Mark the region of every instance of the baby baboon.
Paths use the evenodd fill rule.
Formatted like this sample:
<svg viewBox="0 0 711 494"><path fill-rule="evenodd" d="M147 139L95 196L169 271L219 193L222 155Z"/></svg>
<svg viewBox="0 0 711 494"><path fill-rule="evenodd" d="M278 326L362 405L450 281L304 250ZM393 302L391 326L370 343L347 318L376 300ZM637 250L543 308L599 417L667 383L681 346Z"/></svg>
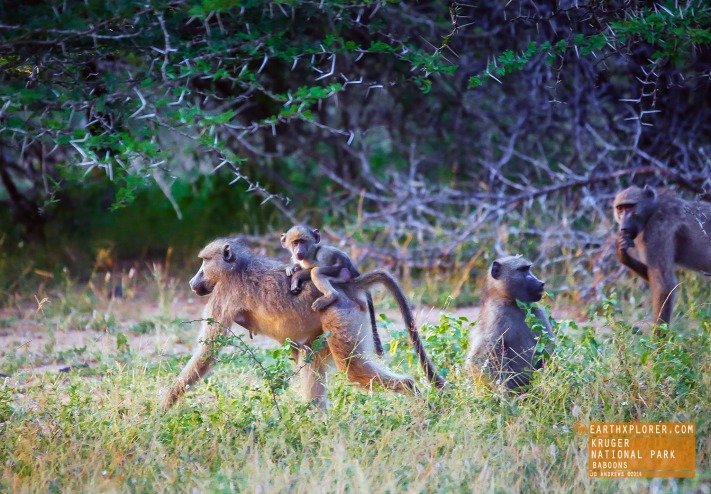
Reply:
<svg viewBox="0 0 711 494"><path fill-rule="evenodd" d="M532 361L537 340L532 331L525 322L525 314L516 303L516 299L525 302L538 302L544 293L544 284L530 272L531 262L520 256L507 256L494 261L488 274L482 297L482 306L480 315L476 325L470 334L469 349L465 365L475 378L485 377L505 384L510 390L529 383L531 371L542 366L542 361L534 365ZM553 338L550 324L545 314L539 307L533 310L543 324L549 336Z"/></svg>
<svg viewBox="0 0 711 494"><path fill-rule="evenodd" d="M634 186L622 191L616 195L613 205L615 221L621 226L617 234L616 253L619 261L649 283L652 291L653 315L655 322L670 323L677 282L674 270L676 264L696 271L711 272L711 204L699 202L688 202L667 191L658 193L649 186L642 188ZM639 259L629 254L628 249L635 247Z"/></svg>
<svg viewBox="0 0 711 494"><path fill-rule="evenodd" d="M335 247L320 245L320 233L318 229L312 229L303 225L296 225L281 235L281 243L283 247L289 250L292 255L293 265L286 268L286 275L291 277L291 291L295 294L301 290L300 286L303 281L310 279L323 295L311 304L314 311L323 310L338 299L338 292L331 283L345 283L361 275L348 255ZM366 291L366 303L370 318L376 353L382 357L383 351L376 324L374 307L370 293ZM357 299L353 301L363 310L362 305Z"/></svg>
<svg viewBox="0 0 711 494"><path fill-rule="evenodd" d="M289 282L282 263L252 253L236 239L218 239L207 245L199 254L203 265L190 282L191 289L198 295L211 295L204 311L204 318L197 346L192 357L166 394L163 403L163 409L167 409L184 393L186 388L204 376L215 362L216 353L212 342L218 335L226 333L234 321L254 334L263 334L281 343L289 339L309 346L317 337L328 331L327 346L310 363L303 358L305 352L296 352L305 396L323 407L327 404L324 377L328 362L332 358L339 369L345 371L349 380L365 388L370 388L375 383L399 392L416 392L414 380L408 376L397 374L371 358L373 343L364 312L352 310L352 303L341 299L322 312L311 311L311 304L320 294L312 284L308 284L302 293L295 296L289 293ZM362 275L343 287L348 297L364 300L366 290L376 284L382 284L395 296L408 328L419 359L425 366L428 378L440 387L445 383L437 374L425 352L414 324L412 312L397 282L387 272L375 271Z"/></svg>

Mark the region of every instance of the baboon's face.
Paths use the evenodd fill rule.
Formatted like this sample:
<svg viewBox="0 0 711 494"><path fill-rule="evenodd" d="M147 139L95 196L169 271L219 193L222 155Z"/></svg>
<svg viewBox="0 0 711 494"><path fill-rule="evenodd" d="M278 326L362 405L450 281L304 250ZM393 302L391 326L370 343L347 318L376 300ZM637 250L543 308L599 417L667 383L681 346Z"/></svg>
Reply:
<svg viewBox="0 0 711 494"><path fill-rule="evenodd" d="M534 275L531 271L532 263L523 257L517 256L511 256L498 259L491 265L490 275L498 291L508 297L525 302L537 302L542 298L545 284Z"/></svg>
<svg viewBox="0 0 711 494"><path fill-rule="evenodd" d="M318 229L311 229L302 225L298 225L293 227L281 236L281 240L282 246L290 251L294 259L301 261L312 258L311 252L320 241L320 233Z"/></svg>
<svg viewBox="0 0 711 494"><path fill-rule="evenodd" d="M232 269L236 258L230 244L218 241L211 244L201 251L199 256L202 260L202 265L198 271L189 282L191 289L199 296L204 296L210 294L216 285L226 272ZM219 243L218 245L213 245Z"/></svg>
<svg viewBox="0 0 711 494"><path fill-rule="evenodd" d="M613 203L614 215L616 221L619 225L621 231L627 234L634 239L644 228L650 216L657 208L657 201L656 192L650 187L645 186L645 188L633 187L628 188L617 194Z"/></svg>
<svg viewBox="0 0 711 494"><path fill-rule="evenodd" d="M204 274L206 262L203 260L202 266L189 282L191 288L198 296L202 296L207 295L213 291L215 284L207 281Z"/></svg>

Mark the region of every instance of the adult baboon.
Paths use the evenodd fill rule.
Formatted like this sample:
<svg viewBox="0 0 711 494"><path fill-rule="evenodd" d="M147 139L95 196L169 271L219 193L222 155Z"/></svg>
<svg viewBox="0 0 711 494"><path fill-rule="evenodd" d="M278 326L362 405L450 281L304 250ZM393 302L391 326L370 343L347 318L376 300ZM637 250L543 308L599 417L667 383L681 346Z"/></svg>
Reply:
<svg viewBox="0 0 711 494"><path fill-rule="evenodd" d="M291 292L295 294L300 292L302 283L309 278L322 294L312 305L312 310L323 310L338 299L338 291L331 283L336 283L340 284L348 282L360 276L360 272L346 253L332 246L322 245L319 230L310 228L304 225L296 225L281 235L281 243L292 255L292 265L286 268L285 273L291 277ZM371 323L376 355L383 356L383 350L376 324L374 306L370 292L366 291L366 303ZM358 299L355 302L363 310L365 310Z"/></svg>
<svg viewBox="0 0 711 494"><path fill-rule="evenodd" d="M327 404L323 378L328 363L332 358L339 369L345 371L349 380L365 388L370 388L375 383L398 392L416 392L414 381L411 377L395 373L372 358L373 342L366 314L353 309L352 303L346 299L335 303L323 312L312 312L311 305L321 293L310 283L296 296L289 292L289 281L280 262L252 253L236 239L218 239L208 245L199 253L203 265L189 283L197 295L211 295L204 311L204 319L194 354L164 397L163 409L167 409L184 393L185 389L205 375L216 360L215 349L211 342L235 322L255 334L263 334L279 342L290 340L309 346L321 334L328 331L327 346L310 363L303 360L304 352L296 352L305 396L323 406ZM357 296L364 303L365 290L376 284L383 284L395 297L409 330L412 341L430 380L440 387L444 384L425 352L416 329L411 310L398 284L389 274L382 271L376 271L365 274L343 287L349 299Z"/></svg>
<svg viewBox="0 0 711 494"><path fill-rule="evenodd" d="M667 191L658 193L649 186L642 188L632 186L618 193L613 202L614 217L620 228L617 235L616 254L620 262L648 282L652 291L652 301L654 322L670 323L677 282L674 270L676 264L696 271L711 272L711 204L699 202L688 202ZM634 257L627 251L634 246L639 258Z"/></svg>
<svg viewBox="0 0 711 494"><path fill-rule="evenodd" d="M542 367L542 360L533 365L534 352L537 342L536 337L525 321L525 313L516 305L516 300L527 302L538 302L544 293L544 284L530 272L531 262L520 256L508 256L495 260L491 265L483 291L481 312L478 320L470 335L469 348L465 365L474 378L486 378L505 384L510 390L525 385L529 382L532 370ZM550 324L544 312L536 307L533 312L541 321L550 337L553 338Z"/></svg>

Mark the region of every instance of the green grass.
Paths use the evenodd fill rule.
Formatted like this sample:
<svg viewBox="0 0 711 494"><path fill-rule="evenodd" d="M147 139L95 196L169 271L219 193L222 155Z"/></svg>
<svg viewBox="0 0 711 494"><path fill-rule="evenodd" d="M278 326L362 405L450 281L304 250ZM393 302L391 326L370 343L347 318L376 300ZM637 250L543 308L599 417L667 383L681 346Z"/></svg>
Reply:
<svg viewBox="0 0 711 494"><path fill-rule="evenodd" d="M123 323L112 318L111 312L92 316L83 297L65 294L38 319L49 331L68 318L76 318L75 326L112 337L112 352L91 354L92 366L61 373L30 374L28 361L10 361L5 371L13 375L0 381L0 492L27 491L50 492L111 491L144 492L324 491L343 492L520 492L562 491L637 492L653 488L665 491L704 491L711 482L711 355L711 307L697 302L709 299L708 285L690 282L682 289L673 336L659 339L627 322L632 314L643 319L646 314L634 308L624 290L591 307L589 322L560 321L556 326L558 340L555 354L524 395L515 396L469 382L460 366L472 321L454 314L422 328L428 351L453 385L448 391L415 398L379 391L368 393L350 386L337 371L330 376L329 390L330 408L325 414L300 401L295 391L281 385L291 377L286 348L253 349L262 369L238 346L225 349L213 374L193 388L166 415L158 412L159 391L171 383L188 357L187 353L158 357L133 350L130 338L184 332L186 327L169 318L166 309L160 317ZM600 480L587 477L586 437L574 432L577 421L695 421L697 428L697 478L677 480ZM399 322L383 319L380 325L393 335L386 359L393 368L422 376ZM44 361L79 363L92 351L78 347L58 351L53 344L45 347ZM10 327L16 322L6 317L2 325ZM95 319L114 322L89 325Z"/></svg>

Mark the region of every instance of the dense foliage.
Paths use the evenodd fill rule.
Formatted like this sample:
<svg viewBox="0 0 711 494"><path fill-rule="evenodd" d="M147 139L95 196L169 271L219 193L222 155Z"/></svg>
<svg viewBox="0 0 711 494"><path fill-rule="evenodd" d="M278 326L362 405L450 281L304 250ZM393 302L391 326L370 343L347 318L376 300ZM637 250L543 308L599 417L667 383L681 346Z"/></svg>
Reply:
<svg viewBox="0 0 711 494"><path fill-rule="evenodd" d="M183 211L171 188L175 180L189 182L220 167L222 179L252 192L255 205L269 199L288 219L308 217L324 222L360 211L360 225L382 233L378 253L391 261L425 265L445 261L449 253L493 219L537 200L563 196L587 216L602 214L594 204L622 180L652 175L699 194L708 188L710 119L711 11L705 1L650 3L627 0L614 2L458 2L284 1L178 0L174 1L36 2L4 2L0 10L0 174L4 190L0 199L10 206L25 235L42 235L44 224L81 193L71 184L103 183L115 208L130 204L147 179L161 189L180 217ZM415 236L407 255L391 247ZM568 241L591 245L590 238L570 237Z"/></svg>

